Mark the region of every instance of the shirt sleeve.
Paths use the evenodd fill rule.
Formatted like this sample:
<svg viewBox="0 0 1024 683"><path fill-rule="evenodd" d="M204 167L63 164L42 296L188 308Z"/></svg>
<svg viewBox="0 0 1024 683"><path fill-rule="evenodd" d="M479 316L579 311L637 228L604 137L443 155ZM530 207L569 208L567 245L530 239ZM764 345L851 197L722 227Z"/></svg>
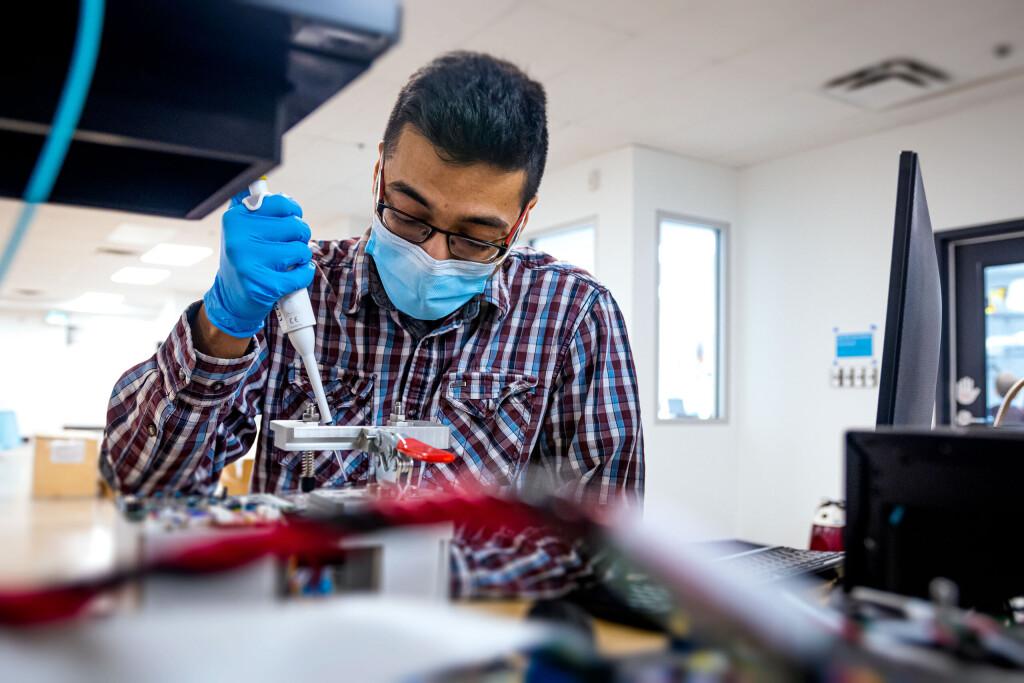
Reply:
<svg viewBox="0 0 1024 683"><path fill-rule="evenodd" d="M208 494L214 489L224 466L245 454L251 446L257 433L255 420L266 383L268 368L268 355L262 331L254 337L245 356L233 359L220 359L198 352L193 345L190 321L195 319L200 303L196 302L185 311L167 339L152 357L127 371L115 385L108 406L107 419L100 461L100 471L115 491L145 495L160 491L191 491Z"/></svg>
<svg viewBox="0 0 1024 683"><path fill-rule="evenodd" d="M597 294L572 335L567 341L538 444L530 459L531 482L545 481L560 494L584 505L618 505L640 511L644 489L643 439L635 369L622 315L614 299L605 291ZM529 529L516 532L505 530L491 534L458 533L452 547L452 594L457 597L522 597L534 599L556 597L593 578L594 573L589 555L577 539L565 539L543 529Z"/></svg>
<svg viewBox="0 0 1024 683"><path fill-rule="evenodd" d="M580 503L591 505L623 505L640 510L644 491L643 438L635 368L624 321L617 304L608 292L604 291L597 296L566 347L535 456L543 463L563 493Z"/></svg>

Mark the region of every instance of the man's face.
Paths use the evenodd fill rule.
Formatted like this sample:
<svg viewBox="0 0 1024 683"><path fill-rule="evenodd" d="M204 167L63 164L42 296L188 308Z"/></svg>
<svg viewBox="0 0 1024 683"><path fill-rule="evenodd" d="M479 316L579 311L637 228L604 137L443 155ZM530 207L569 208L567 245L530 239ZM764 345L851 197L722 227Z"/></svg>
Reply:
<svg viewBox="0 0 1024 683"><path fill-rule="evenodd" d="M439 228L489 242L502 243L513 229L521 213L521 197L526 178L525 170L509 172L484 163L466 165L449 163L439 157L433 145L412 127L406 124L400 135L393 152L384 165L384 203ZM436 232L420 245L435 260L445 260L452 258L444 235ZM379 160L375 172L375 181L381 170ZM537 200L535 196L527 205L531 209Z"/></svg>

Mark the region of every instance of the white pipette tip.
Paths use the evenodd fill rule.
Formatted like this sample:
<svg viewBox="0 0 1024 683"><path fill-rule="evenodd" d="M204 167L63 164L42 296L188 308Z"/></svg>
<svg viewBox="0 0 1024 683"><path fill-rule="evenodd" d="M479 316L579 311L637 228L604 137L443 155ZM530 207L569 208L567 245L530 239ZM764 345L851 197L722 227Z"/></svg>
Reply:
<svg viewBox="0 0 1024 683"><path fill-rule="evenodd" d="M261 194L269 193L269 190L267 181L267 177L264 175L249 185L249 191L251 195L258 196Z"/></svg>
<svg viewBox="0 0 1024 683"><path fill-rule="evenodd" d="M322 423L330 423L333 418L324 392L317 362L314 352L315 340L315 335L313 326L309 326L288 332L289 338L301 358L315 396Z"/></svg>
<svg viewBox="0 0 1024 683"><path fill-rule="evenodd" d="M320 415L320 424L330 424L333 419L322 385L321 379L319 375L318 366L315 359L303 357L303 362L306 367L308 376L315 395L316 401Z"/></svg>

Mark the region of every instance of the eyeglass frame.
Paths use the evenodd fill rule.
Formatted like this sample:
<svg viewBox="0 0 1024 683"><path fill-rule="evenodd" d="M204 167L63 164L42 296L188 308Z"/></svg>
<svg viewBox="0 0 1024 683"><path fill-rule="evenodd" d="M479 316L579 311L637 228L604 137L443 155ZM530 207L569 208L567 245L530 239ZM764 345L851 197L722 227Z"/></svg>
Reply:
<svg viewBox="0 0 1024 683"><path fill-rule="evenodd" d="M512 245L518 238L524 226L529 209L529 204L524 207L513 228L506 237L504 243L500 244L489 242L460 233L456 233L436 227L425 221L392 206L385 204L384 200L383 165L384 160L382 154L379 160L377 199L375 210L387 229L401 239L417 245L425 243L436 231L448 237L458 237L468 240L473 243L497 248L499 252L491 259L487 261L474 261L457 256L451 250L450 242L446 239L446 246L453 257L471 263L494 264L502 260L508 252ZM388 209L425 226L430 230L421 242L414 242L396 233L383 222L383 209Z"/></svg>
<svg viewBox="0 0 1024 683"><path fill-rule="evenodd" d="M517 237L526 213L525 208L517 221L516 225L505 239L504 243L489 242L462 233L458 233L436 227L425 221L392 206L385 204L383 200L378 200L376 209L382 221L387 229L400 238L415 244L423 244L436 232L444 235L448 238L457 237L478 245L490 247L498 249L498 253L486 261L474 261L458 256L452 252L450 242L446 241L446 245L449 251L455 258L469 262L488 264L495 263L503 258L510 248ZM421 224L429 229L421 242L415 242L393 231L383 220L383 209L397 213L413 222Z"/></svg>

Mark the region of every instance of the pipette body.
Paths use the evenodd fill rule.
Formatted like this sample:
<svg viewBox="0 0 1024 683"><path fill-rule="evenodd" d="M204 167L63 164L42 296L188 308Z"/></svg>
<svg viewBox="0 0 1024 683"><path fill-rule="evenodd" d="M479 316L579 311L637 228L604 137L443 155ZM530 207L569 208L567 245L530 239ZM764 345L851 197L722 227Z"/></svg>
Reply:
<svg viewBox="0 0 1024 683"><path fill-rule="evenodd" d="M316 319L307 290L303 288L281 297L275 305L275 312L281 329L287 336L301 358L315 396L321 422L328 423L332 421L332 416L323 388L315 351L315 329ZM250 196L242 202L252 211L259 207L263 195L270 194L265 176L249 185Z"/></svg>

